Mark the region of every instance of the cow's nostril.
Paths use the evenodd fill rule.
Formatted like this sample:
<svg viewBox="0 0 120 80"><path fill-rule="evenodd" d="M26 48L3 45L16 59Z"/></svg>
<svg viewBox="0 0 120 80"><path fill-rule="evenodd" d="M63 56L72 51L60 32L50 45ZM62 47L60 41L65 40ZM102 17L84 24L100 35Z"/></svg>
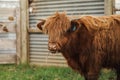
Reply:
<svg viewBox="0 0 120 80"><path fill-rule="evenodd" d="M56 45L51 46L54 48L52 49L56 49Z"/></svg>
<svg viewBox="0 0 120 80"><path fill-rule="evenodd" d="M49 45L49 49L51 49L55 50L56 49L56 45Z"/></svg>

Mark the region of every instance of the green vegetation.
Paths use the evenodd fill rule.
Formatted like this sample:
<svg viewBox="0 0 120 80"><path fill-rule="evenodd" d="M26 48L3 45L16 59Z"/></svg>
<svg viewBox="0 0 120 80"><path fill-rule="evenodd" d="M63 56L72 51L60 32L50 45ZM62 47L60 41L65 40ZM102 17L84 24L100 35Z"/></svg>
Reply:
<svg viewBox="0 0 120 80"><path fill-rule="evenodd" d="M74 71L69 68L61 67L43 67L33 66L19 65L20 66L12 65L0 65L0 80L84 80L84 78L78 74L74 72ZM101 76L100 79L101 80L113 80L114 76L115 78L115 73L113 71L107 70L102 70L101 74L99 75Z"/></svg>

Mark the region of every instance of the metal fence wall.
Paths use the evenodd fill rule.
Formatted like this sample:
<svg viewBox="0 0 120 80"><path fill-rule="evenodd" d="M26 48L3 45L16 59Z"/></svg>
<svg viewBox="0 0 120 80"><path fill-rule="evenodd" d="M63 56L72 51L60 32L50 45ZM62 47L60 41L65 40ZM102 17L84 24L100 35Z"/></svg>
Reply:
<svg viewBox="0 0 120 80"><path fill-rule="evenodd" d="M87 14L92 15L104 15L104 0L34 0L34 1L31 5L33 9L32 13L30 13L30 27L34 27L36 26L36 22L38 22L40 18L41 19L45 18L55 13L56 11L61 12L66 11L68 15L75 15L73 16L77 15L75 16L79 15L77 16L82 15L89 15Z"/></svg>
<svg viewBox="0 0 120 80"><path fill-rule="evenodd" d="M9 63L7 64L11 63L15 63L16 61L16 31L17 21L16 8L20 7L19 6L19 1L17 0L0 0L0 25L1 23L0 28L0 64L4 64ZM8 32L6 32L2 31L2 25L6 26L8 30Z"/></svg>

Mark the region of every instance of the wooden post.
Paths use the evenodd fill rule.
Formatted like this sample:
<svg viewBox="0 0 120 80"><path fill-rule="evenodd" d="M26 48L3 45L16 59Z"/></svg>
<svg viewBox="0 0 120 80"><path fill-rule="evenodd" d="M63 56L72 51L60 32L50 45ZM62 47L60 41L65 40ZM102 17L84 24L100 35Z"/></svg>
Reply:
<svg viewBox="0 0 120 80"><path fill-rule="evenodd" d="M20 12L21 10L20 17L21 31L21 44L22 42L21 51L21 63L23 64L27 64L28 62L28 33L27 29L29 25L28 26L29 21L28 14L28 0L20 0Z"/></svg>
<svg viewBox="0 0 120 80"><path fill-rule="evenodd" d="M115 2L115 0L113 0L113 14L116 14Z"/></svg>
<svg viewBox="0 0 120 80"><path fill-rule="evenodd" d="M17 21L16 28L17 26L16 31L16 44L17 42L16 46L17 58L17 59L16 63L19 64L20 64L21 52L21 34L20 21L20 9L18 7L16 10Z"/></svg>
<svg viewBox="0 0 120 80"><path fill-rule="evenodd" d="M105 15L112 15L113 13L114 0L105 0Z"/></svg>

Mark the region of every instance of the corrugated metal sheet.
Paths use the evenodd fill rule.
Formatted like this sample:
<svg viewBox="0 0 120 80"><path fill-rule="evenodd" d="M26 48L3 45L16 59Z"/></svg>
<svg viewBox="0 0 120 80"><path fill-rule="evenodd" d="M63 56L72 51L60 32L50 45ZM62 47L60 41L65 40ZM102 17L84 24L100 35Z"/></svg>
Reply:
<svg viewBox="0 0 120 80"><path fill-rule="evenodd" d="M61 12L66 11L69 16L74 15L78 16L80 15L84 15L82 14L86 15L90 14L91 15L104 15L104 0L34 0L34 1L31 5L31 6L33 9L32 13L30 13L30 27L34 27L36 26L36 22L38 22L40 18L41 19L45 18L53 14L57 11Z"/></svg>
<svg viewBox="0 0 120 80"><path fill-rule="evenodd" d="M0 33L0 47L1 45L0 50L0 54L6 53L10 54L8 53L14 53L15 55L16 51L16 29L15 31L16 23L16 14L15 16L16 12L15 9L9 8L10 9L6 8L0 8L0 10L2 10L0 13L0 24L2 24L6 26L8 30L8 32L3 32L1 27L0 30L1 28ZM9 20L9 17L13 17L15 19L11 21L12 20ZM8 14L9 11L10 14Z"/></svg>
<svg viewBox="0 0 120 80"><path fill-rule="evenodd" d="M104 0L34 0L32 4L30 6L32 10L32 13L31 11L29 15L30 23L29 21L30 28L32 28L36 27L37 22L38 24L39 19L42 19L47 17L53 14L57 11L61 12L66 11L67 13L67 15L72 16L79 16L84 14L85 15L104 15ZM30 44L29 43L30 47L30 63L32 64L49 65L57 65L62 66L60 65L64 66L63 65L65 66L66 62L59 52L57 55L48 54L51 53L48 50L48 36L43 34L31 33L30 36L30 42L29 40Z"/></svg>
<svg viewBox="0 0 120 80"><path fill-rule="evenodd" d="M7 54L8 53L9 54L14 53L15 55L16 51L16 34L14 33L0 33L0 54L4 54L2 53Z"/></svg>
<svg viewBox="0 0 120 80"><path fill-rule="evenodd" d="M19 7L19 0L0 0L0 8L14 8Z"/></svg>
<svg viewBox="0 0 120 80"><path fill-rule="evenodd" d="M43 34L30 34L30 42L29 40L30 44L29 42L30 48L30 63L33 64L48 65L56 65L65 66L66 62L63 57L62 57L60 53L55 54L57 55L52 55L48 50L48 36Z"/></svg>
<svg viewBox="0 0 120 80"><path fill-rule="evenodd" d="M7 27L8 31L9 32L6 32L2 31L2 27L0 27L0 64L6 64L15 63L16 61L16 25L17 21L16 12L16 8L20 7L19 6L19 0L0 0L0 24L5 25Z"/></svg>

